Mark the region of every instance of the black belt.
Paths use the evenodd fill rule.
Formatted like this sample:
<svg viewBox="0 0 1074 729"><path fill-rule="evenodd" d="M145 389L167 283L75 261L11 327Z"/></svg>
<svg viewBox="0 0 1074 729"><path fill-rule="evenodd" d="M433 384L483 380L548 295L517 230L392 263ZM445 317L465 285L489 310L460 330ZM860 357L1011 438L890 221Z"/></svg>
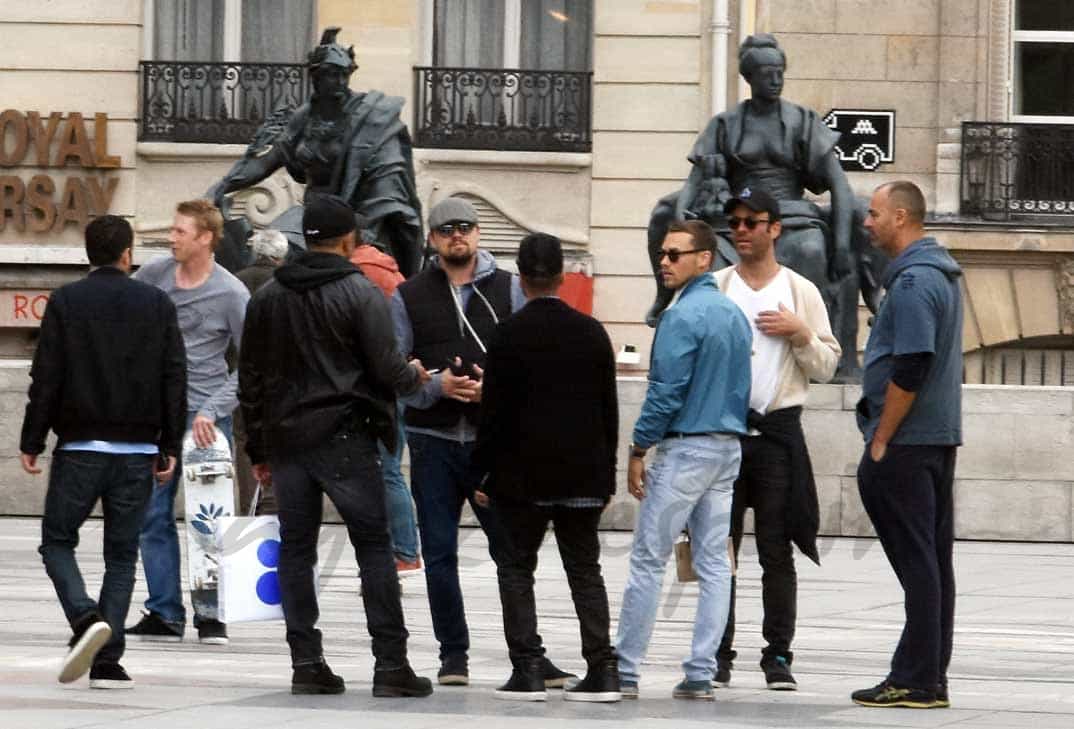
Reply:
<svg viewBox="0 0 1074 729"><path fill-rule="evenodd" d="M721 431L713 432L685 433L676 431L670 431L665 434L664 439L680 439L697 437L716 436L724 435L729 436L734 436L738 437L740 434L732 432L725 432Z"/></svg>

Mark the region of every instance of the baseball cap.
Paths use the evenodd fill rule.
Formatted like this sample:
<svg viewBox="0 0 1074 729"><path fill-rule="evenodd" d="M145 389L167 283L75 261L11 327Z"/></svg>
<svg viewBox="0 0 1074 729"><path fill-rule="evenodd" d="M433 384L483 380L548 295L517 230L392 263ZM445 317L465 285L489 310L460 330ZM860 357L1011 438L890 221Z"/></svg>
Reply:
<svg viewBox="0 0 1074 729"><path fill-rule="evenodd" d="M542 233L531 233L523 238L520 244L517 259L517 265L520 275L530 278L551 278L563 272L563 256L561 243L559 239L553 235Z"/></svg>
<svg viewBox="0 0 1074 729"><path fill-rule="evenodd" d="M346 234L356 229L357 225L354 211L340 198L330 195L319 195L305 203L302 220L302 226L305 239L309 242L315 242L335 238Z"/></svg>
<svg viewBox="0 0 1074 729"><path fill-rule="evenodd" d="M478 224L478 216L472 204L465 200L454 197L448 197L437 204L430 210L428 221L430 229L434 229L446 223L455 222L464 222L474 224Z"/></svg>
<svg viewBox="0 0 1074 729"><path fill-rule="evenodd" d="M781 219L778 201L764 190L757 187L745 187L724 204L724 214L730 214L737 205L742 205L755 212L767 212L771 221L775 222Z"/></svg>

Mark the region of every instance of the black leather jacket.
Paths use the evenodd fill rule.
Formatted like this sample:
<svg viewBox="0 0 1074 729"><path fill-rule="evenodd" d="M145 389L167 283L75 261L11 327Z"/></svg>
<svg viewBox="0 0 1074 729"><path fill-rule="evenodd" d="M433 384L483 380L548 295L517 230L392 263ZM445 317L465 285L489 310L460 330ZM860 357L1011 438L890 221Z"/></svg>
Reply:
<svg viewBox="0 0 1074 729"><path fill-rule="evenodd" d="M419 376L398 351L386 300L380 290L346 259L332 253L310 252L275 270L274 278L262 286L251 299L246 316L239 363L239 398L248 433L247 450L253 464L270 462L324 442L343 431L364 431L378 437L393 451L395 443L395 394L410 394L419 387Z"/></svg>

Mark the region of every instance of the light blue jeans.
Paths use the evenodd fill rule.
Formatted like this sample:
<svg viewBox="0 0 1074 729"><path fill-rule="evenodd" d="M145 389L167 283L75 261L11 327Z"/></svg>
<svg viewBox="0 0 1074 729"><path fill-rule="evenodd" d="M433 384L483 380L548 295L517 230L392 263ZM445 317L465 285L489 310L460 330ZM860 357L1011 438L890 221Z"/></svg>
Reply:
<svg viewBox="0 0 1074 729"><path fill-rule="evenodd" d="M689 528L694 569L698 576L700 592L696 612L690 658L682 663L687 680L710 680L715 669L715 653L727 621L731 571L727 545L734 482L739 472L741 449L737 436L703 435L664 439L658 446L655 457L646 474L645 484L646 494L641 503L630 560L630 567L618 625L617 648L621 681L636 682L653 629L665 571L677 537L685 526Z"/></svg>

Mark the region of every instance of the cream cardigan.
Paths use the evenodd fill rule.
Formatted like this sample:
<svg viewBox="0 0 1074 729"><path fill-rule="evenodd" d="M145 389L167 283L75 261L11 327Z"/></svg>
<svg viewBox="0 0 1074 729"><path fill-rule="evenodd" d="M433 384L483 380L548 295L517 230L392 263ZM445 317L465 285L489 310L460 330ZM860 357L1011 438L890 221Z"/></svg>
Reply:
<svg viewBox="0 0 1074 729"><path fill-rule="evenodd" d="M823 383L830 381L836 370L841 354L841 348L833 335L826 308L818 290L812 282L785 266L788 275L796 314L813 331L810 339L804 346L789 346L780 367L779 386L768 409L772 411L801 405L805 402L810 379ZM712 274L720 290L726 293L734 266L718 270Z"/></svg>

